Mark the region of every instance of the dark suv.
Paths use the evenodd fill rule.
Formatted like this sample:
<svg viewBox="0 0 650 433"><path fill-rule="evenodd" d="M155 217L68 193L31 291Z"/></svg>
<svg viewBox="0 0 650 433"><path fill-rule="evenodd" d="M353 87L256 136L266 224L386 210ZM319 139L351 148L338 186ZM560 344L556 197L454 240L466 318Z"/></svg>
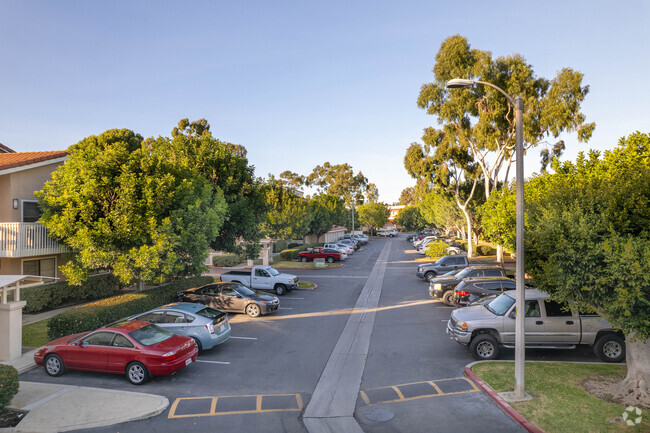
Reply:
<svg viewBox="0 0 650 433"><path fill-rule="evenodd" d="M514 279L499 277L484 277L482 278L467 278L457 285L455 289L454 300L455 304L460 307L465 306L482 298L482 297L505 291L516 289L516 283Z"/></svg>
<svg viewBox="0 0 650 433"><path fill-rule="evenodd" d="M506 274L503 268L496 266L471 266L461 270L453 271L435 278L430 281L429 292L430 296L436 298L442 298L444 303L451 306L455 305L453 301L454 293L454 288L465 278L492 277L501 277L505 278Z"/></svg>

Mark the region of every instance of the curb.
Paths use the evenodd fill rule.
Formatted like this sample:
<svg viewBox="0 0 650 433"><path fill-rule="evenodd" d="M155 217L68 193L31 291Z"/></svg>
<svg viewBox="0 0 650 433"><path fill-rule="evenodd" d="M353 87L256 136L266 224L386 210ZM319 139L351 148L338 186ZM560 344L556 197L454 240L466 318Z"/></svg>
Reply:
<svg viewBox="0 0 650 433"><path fill-rule="evenodd" d="M477 376L471 369L473 365L484 362L486 361L478 361L467 365L464 370L465 375L469 377L491 398L496 402L498 406L527 431L531 433L545 433L528 421L523 415L518 412L511 406L490 387Z"/></svg>

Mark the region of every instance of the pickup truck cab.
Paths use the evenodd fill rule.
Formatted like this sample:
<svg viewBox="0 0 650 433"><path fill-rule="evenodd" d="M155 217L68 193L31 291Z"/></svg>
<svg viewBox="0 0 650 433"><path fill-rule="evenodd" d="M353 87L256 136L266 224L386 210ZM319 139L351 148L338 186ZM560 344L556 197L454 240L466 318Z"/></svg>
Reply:
<svg viewBox="0 0 650 433"><path fill-rule="evenodd" d="M445 273L466 268L469 264L467 256L451 255L447 255L432 263L427 263L418 265L416 276L429 282L434 278Z"/></svg>
<svg viewBox="0 0 650 433"><path fill-rule="evenodd" d="M580 344L592 345L596 355L605 362L622 362L625 358L625 342L623 332L614 328L597 314L582 314L550 299L548 294L535 289L525 289L525 348L542 348L571 349ZM514 348L515 340L515 319L517 313L515 309L516 291L508 291L500 295L488 303L470 306L452 311L446 332L459 343L467 346L476 360L497 359L501 347Z"/></svg>
<svg viewBox="0 0 650 433"><path fill-rule="evenodd" d="M235 270L227 272L221 275L221 281L226 282L237 282L256 290L273 291L279 296L283 295L288 291L298 288L299 280L297 276L290 274L281 273L270 266L257 265L250 270Z"/></svg>

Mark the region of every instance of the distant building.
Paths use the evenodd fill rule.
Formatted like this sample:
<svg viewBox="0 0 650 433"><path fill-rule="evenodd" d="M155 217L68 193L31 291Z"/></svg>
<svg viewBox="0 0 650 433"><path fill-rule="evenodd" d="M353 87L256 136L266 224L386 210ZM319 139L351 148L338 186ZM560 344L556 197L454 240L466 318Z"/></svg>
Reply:
<svg viewBox="0 0 650 433"><path fill-rule="evenodd" d="M387 207L389 211L388 224L394 225L394 220L399 212L399 211L403 209L407 206L405 205L389 205Z"/></svg>

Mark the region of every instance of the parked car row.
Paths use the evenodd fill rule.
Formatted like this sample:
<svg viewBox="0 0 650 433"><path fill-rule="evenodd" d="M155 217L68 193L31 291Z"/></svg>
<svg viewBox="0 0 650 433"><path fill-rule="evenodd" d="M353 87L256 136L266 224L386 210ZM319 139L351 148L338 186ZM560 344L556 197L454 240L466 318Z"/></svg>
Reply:
<svg viewBox="0 0 650 433"><path fill-rule="evenodd" d="M363 245L367 244L369 239L366 235L351 234L347 234L334 243L327 243L320 247L311 248L307 251L300 252L298 256L298 261L305 262L312 261L317 258L325 259L326 262L331 263L338 261L346 260L347 258Z"/></svg>

